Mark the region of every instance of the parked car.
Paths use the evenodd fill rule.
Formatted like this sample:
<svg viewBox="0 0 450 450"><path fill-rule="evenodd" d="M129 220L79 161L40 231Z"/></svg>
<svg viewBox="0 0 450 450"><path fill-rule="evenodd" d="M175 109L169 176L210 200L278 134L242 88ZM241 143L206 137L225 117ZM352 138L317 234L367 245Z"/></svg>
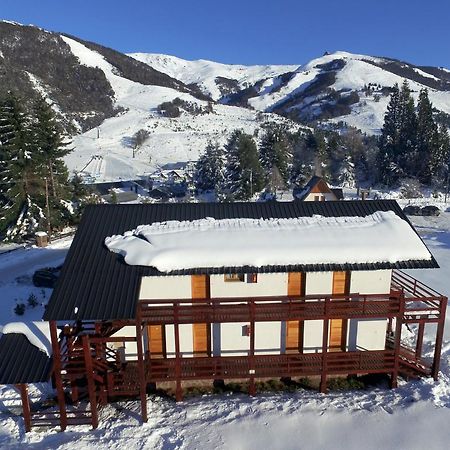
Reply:
<svg viewBox="0 0 450 450"><path fill-rule="evenodd" d="M33 283L36 287L44 287L53 288L60 274L61 266L57 267L49 267L36 270L34 274L32 279Z"/></svg>
<svg viewBox="0 0 450 450"><path fill-rule="evenodd" d="M440 210L439 208L435 206L429 205L430 206L426 206L421 209L421 215L424 216L439 216L440 214Z"/></svg>
<svg viewBox="0 0 450 450"><path fill-rule="evenodd" d="M407 215L414 216L418 216L422 215L421 213L421 209L419 206L409 205L404 208L403 207L403 212Z"/></svg>

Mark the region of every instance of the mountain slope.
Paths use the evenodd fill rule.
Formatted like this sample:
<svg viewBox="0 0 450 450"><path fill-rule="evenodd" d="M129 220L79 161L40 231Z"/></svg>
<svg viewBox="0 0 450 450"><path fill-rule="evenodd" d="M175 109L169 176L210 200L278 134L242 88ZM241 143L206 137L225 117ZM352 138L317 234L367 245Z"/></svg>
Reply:
<svg viewBox="0 0 450 450"><path fill-rule="evenodd" d="M160 54L140 53L131 53L130 56L161 72L163 72L177 79L190 86L195 85L205 94L211 96L214 100L218 100L227 95L241 90L253 85L261 80L276 77L284 73L296 70L298 66L294 65L257 65L253 66L235 65L228 65L206 60L189 61L173 56Z"/></svg>
<svg viewBox="0 0 450 450"><path fill-rule="evenodd" d="M123 77L107 59L108 57L93 50L91 46L67 36L62 36L63 41L68 45L72 53L83 66L100 68L114 91L115 105L122 109L122 113L106 120L96 129L74 137L75 151L66 157L66 162L71 170L83 173L98 182L125 179L132 179L150 172L160 165L170 162L196 160L206 146L209 139L223 144L233 130L240 128L252 135L267 122L283 123L293 130L299 129L299 125L275 114L260 114L249 109L217 104L213 105L208 101L199 99L189 92L179 92L177 84L169 87L142 84ZM194 107L182 109L180 116L174 118L164 117L158 110L158 105L164 102L170 102L177 98ZM142 147L135 151L131 148L130 143L133 134L142 128L149 132L149 138Z"/></svg>
<svg viewBox="0 0 450 450"><path fill-rule="evenodd" d="M395 83L401 84L407 78L416 98L421 88L428 88L431 101L437 110L450 114L450 72L442 68L417 66L392 59L353 54L345 52L335 52L313 60L303 66L229 66L203 60L197 61L186 61L176 57L152 54L131 54L135 58L188 83L195 83L221 103L248 107L259 111L274 112L303 122L322 121L338 122L342 121L371 134L379 133L392 87ZM219 76L230 81L231 89L223 90L217 80Z"/></svg>

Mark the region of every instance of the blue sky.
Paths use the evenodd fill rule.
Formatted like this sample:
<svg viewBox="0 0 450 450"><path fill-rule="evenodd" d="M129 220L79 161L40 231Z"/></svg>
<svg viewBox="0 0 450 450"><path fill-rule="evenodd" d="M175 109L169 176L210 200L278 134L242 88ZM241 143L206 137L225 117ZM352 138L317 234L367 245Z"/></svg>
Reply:
<svg viewBox="0 0 450 450"><path fill-rule="evenodd" d="M450 68L450 0L307 0L220 0L126 0L122 1L112 0L0 0L0 17L57 31L61 31L126 52L139 51L171 54L188 59L205 58L227 63L258 64L301 64L328 51L343 50L358 53L393 57L421 65L436 65Z"/></svg>

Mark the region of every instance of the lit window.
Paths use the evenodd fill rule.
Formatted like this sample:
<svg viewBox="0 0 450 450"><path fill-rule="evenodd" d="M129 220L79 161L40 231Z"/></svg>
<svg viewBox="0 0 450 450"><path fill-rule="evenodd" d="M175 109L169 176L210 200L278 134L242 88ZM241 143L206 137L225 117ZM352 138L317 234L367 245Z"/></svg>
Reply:
<svg viewBox="0 0 450 450"><path fill-rule="evenodd" d="M244 274L224 274L224 281L227 282L243 282L244 280Z"/></svg>

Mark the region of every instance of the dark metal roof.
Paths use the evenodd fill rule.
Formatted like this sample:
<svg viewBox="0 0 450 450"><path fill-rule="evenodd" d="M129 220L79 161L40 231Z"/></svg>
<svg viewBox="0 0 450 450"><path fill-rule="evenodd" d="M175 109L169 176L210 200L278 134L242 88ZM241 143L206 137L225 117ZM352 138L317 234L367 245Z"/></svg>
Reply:
<svg viewBox="0 0 450 450"><path fill-rule="evenodd" d="M329 217L356 216L366 216L378 211L393 211L404 220L410 223L396 202L388 200L371 201L285 202L250 203L197 203L121 205L92 205L87 207L63 267L61 275L44 314L44 320L99 320L134 319L141 276L165 275L150 267L125 265L122 258L108 250L104 244L104 238L133 229L139 225L170 220L193 220L209 217L218 219L233 218L284 218L307 217L318 215ZM430 268L438 266L434 258L430 260L401 262L397 263L332 265L328 264L285 266L245 267L202 268L172 272L170 274L176 274L258 272L317 271L350 270L369 270L393 268Z"/></svg>
<svg viewBox="0 0 450 450"><path fill-rule="evenodd" d="M12 384L31 383L48 381L52 367L52 361L46 354L30 343L24 334L3 334L0 339L0 384Z"/></svg>

